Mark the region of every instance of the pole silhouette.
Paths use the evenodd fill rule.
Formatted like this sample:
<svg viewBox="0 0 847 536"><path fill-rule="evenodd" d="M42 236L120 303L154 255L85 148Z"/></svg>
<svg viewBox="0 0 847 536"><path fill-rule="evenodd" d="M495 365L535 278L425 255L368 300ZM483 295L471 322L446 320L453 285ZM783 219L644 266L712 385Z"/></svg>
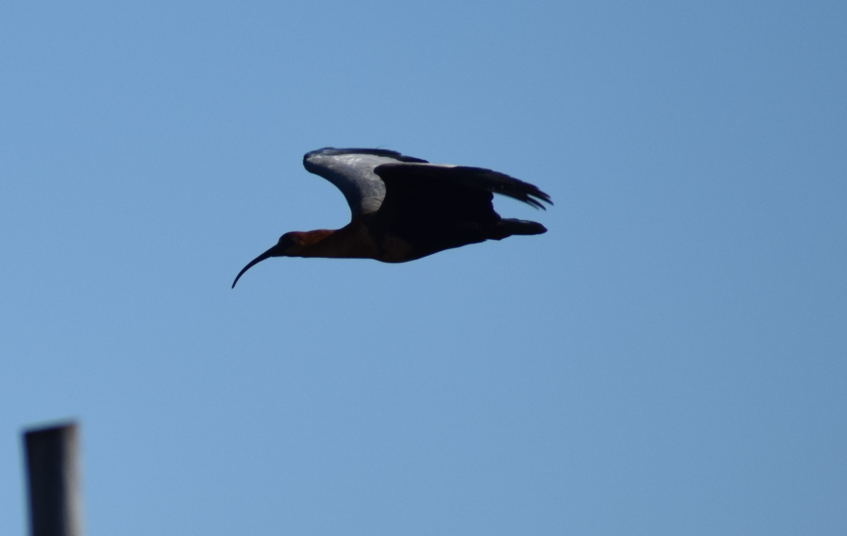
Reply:
<svg viewBox="0 0 847 536"><path fill-rule="evenodd" d="M28 478L30 525L30 536L83 536L79 457L78 427L75 422L46 428L25 430L24 437Z"/></svg>

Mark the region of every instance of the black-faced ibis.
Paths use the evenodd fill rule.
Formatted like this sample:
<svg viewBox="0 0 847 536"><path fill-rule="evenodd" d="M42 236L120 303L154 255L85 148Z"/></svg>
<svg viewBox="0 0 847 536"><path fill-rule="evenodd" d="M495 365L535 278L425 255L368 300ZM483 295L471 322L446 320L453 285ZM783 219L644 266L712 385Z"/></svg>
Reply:
<svg viewBox="0 0 847 536"><path fill-rule="evenodd" d="M492 204L493 193L508 196L538 208L544 208L542 202L552 204L550 197L535 186L498 172L481 168L436 164L388 150L323 148L306 154L303 163L307 170L328 180L343 192L352 212L352 221L342 229L284 233L275 245L247 264L236 277L232 287L249 268L270 257L368 258L391 263L411 261L444 250L491 239L498 240L514 235L533 235L547 232L543 225L530 221L501 218L494 210Z"/></svg>

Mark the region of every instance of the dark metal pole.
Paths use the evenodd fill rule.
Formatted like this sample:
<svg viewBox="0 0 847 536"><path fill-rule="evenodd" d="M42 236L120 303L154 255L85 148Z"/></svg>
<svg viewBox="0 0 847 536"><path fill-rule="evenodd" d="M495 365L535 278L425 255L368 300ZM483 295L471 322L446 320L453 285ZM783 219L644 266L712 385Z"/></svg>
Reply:
<svg viewBox="0 0 847 536"><path fill-rule="evenodd" d="M78 427L75 422L63 425L24 431L27 462L30 512L30 527L32 536L83 536L82 525L78 436Z"/></svg>

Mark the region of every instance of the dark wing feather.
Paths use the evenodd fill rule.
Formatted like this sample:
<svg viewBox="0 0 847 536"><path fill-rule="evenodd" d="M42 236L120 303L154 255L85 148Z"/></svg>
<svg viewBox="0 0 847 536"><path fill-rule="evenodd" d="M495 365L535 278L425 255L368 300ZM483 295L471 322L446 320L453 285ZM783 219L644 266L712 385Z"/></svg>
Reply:
<svg viewBox="0 0 847 536"><path fill-rule="evenodd" d="M400 164L388 163L376 167L373 172L385 182L386 193L379 211L373 215L373 230L378 233L400 237L424 254L494 238L497 233L491 230L502 220L492 206L493 192L509 196L537 207L543 207L539 200L550 202L549 197L534 186L505 175L487 169L423 164Z"/></svg>
<svg viewBox="0 0 847 536"><path fill-rule="evenodd" d="M453 184L475 190L485 191L504 195L526 203L536 208L545 209L543 202L553 205L550 197L535 186L499 172L483 168L416 163L402 164L385 164L377 167L374 171L384 180L388 177L405 177L423 180L435 180Z"/></svg>

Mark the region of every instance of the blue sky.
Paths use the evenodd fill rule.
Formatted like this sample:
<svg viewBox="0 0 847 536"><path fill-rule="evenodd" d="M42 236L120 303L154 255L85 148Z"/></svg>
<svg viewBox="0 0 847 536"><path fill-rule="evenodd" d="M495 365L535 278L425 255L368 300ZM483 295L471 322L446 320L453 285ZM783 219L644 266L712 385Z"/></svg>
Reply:
<svg viewBox="0 0 847 536"><path fill-rule="evenodd" d="M843 2L284 2L4 3L0 11L0 446L0 534L25 533L20 430L27 425L71 417L81 421L87 534L300 534L842 535L847 529L847 104L847 8ZM549 233L471 246L399 266L357 260L273 259L254 268L231 290L234 274L286 231L341 227L350 216L341 193L300 166L303 153L324 146L389 148L432 161L493 168L536 184L554 198L555 206L543 213L507 199L495 203L502 215L543 222Z"/></svg>

